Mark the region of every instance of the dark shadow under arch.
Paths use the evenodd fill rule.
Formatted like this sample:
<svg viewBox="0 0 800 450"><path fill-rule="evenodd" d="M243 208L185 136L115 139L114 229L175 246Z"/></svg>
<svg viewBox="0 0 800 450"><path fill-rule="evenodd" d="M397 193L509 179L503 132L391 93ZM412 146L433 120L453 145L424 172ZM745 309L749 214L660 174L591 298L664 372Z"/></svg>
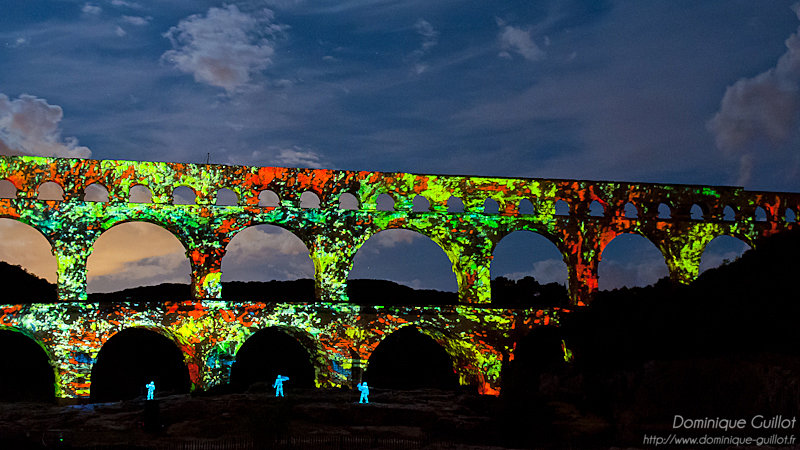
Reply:
<svg viewBox="0 0 800 450"><path fill-rule="evenodd" d="M525 399L530 401L539 397L543 374L558 373L567 367L564 357L563 337L561 328L553 326L541 326L534 329L516 342L513 360L504 365L501 376L502 384L502 394L520 400ZM524 411L530 414L532 405L523 405L518 405Z"/></svg>
<svg viewBox="0 0 800 450"><path fill-rule="evenodd" d="M422 333L415 326L406 326L389 335L379 344L370 357L367 370L364 375L364 379L371 386L379 388L402 389L428 388L453 389L458 388L458 382L451 358L448 354L438 343L428 336Z"/></svg>
<svg viewBox="0 0 800 450"><path fill-rule="evenodd" d="M529 333L520 339L516 346L514 354L514 362L520 369L533 372L538 372L562 366L565 362L564 357L564 351L562 345L562 334L559 328L552 326L541 326L534 329Z"/></svg>
<svg viewBox="0 0 800 450"><path fill-rule="evenodd" d="M278 374L290 377L289 381L285 383L284 388L287 392L293 388L313 388L315 384L315 373L308 350L295 338L279 328L271 327L258 331L248 338L237 352L235 360L232 366L230 382L232 387L237 390L244 390L256 383L265 384L260 388L269 390Z"/></svg>
<svg viewBox="0 0 800 450"><path fill-rule="evenodd" d="M163 395L188 393L191 387L188 369L185 364L182 352L172 340L152 330L141 328L129 328L114 335L102 346L92 370L90 397L94 402L102 402L133 399L145 394L145 384L154 380L156 387L156 395Z"/></svg>
<svg viewBox="0 0 800 450"><path fill-rule="evenodd" d="M0 372L0 402L30 401L43 402L51 402L55 400L55 375L47 354L33 339L20 332L7 329L0 329L0 346L3 350L4 365Z"/></svg>

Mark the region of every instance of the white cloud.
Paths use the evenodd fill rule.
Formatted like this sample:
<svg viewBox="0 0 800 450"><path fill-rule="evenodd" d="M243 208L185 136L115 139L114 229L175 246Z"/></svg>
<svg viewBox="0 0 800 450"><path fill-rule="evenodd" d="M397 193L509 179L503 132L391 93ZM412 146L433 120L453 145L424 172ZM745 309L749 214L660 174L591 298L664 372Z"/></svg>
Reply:
<svg viewBox="0 0 800 450"><path fill-rule="evenodd" d="M116 26L115 30L115 34L120 37L123 37L127 35L127 33L122 27L118 26Z"/></svg>
<svg viewBox="0 0 800 450"><path fill-rule="evenodd" d="M317 168L323 166L321 156L313 151L305 150L296 147L289 149L280 149L275 160L279 165L283 165L291 167L302 167Z"/></svg>
<svg viewBox="0 0 800 450"><path fill-rule="evenodd" d="M727 88L721 102L720 109L707 124L708 130L713 134L717 147L731 155L741 157L751 153L756 145L763 147L764 142L776 147L787 142L797 131L800 112L800 33L800 27L797 32L791 35L785 42L787 50L779 59L776 66L751 78L742 78ZM744 158L741 162L741 178L749 173L752 163L751 159ZM792 8L800 19L800 6L796 5Z"/></svg>
<svg viewBox="0 0 800 450"><path fill-rule="evenodd" d="M123 7L133 9L142 9L142 7L139 3L127 1L125 0L111 0L111 4L118 7Z"/></svg>
<svg viewBox="0 0 800 450"><path fill-rule="evenodd" d="M540 60L545 57L545 52L535 43L531 37L530 32L510 25L502 25L499 37L501 48L500 56L506 58L511 58L511 52L516 52L527 60L532 61Z"/></svg>
<svg viewBox="0 0 800 450"><path fill-rule="evenodd" d="M84 14L91 15L98 15L102 12L102 8L96 5L91 4L89 3L85 3L81 9L81 10Z"/></svg>
<svg viewBox="0 0 800 450"><path fill-rule="evenodd" d="M439 32L435 30L433 26L429 22L421 18L415 23L414 28L418 35L421 36L422 40L420 48L411 53L409 57L413 62L414 71L417 75L427 71L428 65L420 61L433 47L437 45L438 41Z"/></svg>
<svg viewBox="0 0 800 450"><path fill-rule="evenodd" d="M231 93L251 83L251 77L271 65L274 52L274 38L285 31L287 26L272 24L273 14L267 9L254 14L243 13L236 5L226 5L221 8L211 7L205 16L193 15L181 21L163 35L171 40L173 48L162 55L163 60L175 65L180 71L193 74L196 81L222 88Z"/></svg>
<svg viewBox="0 0 800 450"><path fill-rule="evenodd" d="M152 18L150 17L131 16L123 15L122 17L122 21L135 26L143 26L148 24Z"/></svg>
<svg viewBox="0 0 800 450"><path fill-rule="evenodd" d="M421 18L415 23L414 27L417 32L423 39L421 46L421 50L424 52L428 51L438 43L438 36L439 34L429 22Z"/></svg>
<svg viewBox="0 0 800 450"><path fill-rule="evenodd" d="M25 94L14 100L10 100L8 96L0 93L0 154L50 156L80 158L88 158L92 153L86 146L79 146L76 138L72 137L62 138L59 124L63 117L63 111L61 107L48 104L46 100Z"/></svg>

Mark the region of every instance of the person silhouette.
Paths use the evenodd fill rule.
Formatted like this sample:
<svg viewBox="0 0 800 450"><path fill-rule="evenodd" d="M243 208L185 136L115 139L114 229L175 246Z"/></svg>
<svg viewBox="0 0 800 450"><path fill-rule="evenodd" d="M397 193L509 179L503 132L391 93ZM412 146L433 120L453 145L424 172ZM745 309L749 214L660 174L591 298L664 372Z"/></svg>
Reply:
<svg viewBox="0 0 800 450"><path fill-rule="evenodd" d="M283 382L289 380L289 377L283 376L279 374L276 379L272 387L276 389L275 394L276 397L281 396L279 397L284 397L283 386Z"/></svg>
<svg viewBox="0 0 800 450"><path fill-rule="evenodd" d="M363 382L357 385L358 389L361 393L359 403L369 403L368 397L369 393L369 389L367 383Z"/></svg>
<svg viewBox="0 0 800 450"><path fill-rule="evenodd" d="M154 399L154 395L155 387L154 381L150 381L146 386L147 390L147 395L146 399L148 400L152 400Z"/></svg>

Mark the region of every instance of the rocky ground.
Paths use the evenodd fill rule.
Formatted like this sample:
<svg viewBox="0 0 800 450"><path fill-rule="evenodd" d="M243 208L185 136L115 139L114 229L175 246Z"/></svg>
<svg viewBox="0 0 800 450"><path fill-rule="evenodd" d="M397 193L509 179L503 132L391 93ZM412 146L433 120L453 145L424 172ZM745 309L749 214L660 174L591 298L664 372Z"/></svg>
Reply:
<svg viewBox="0 0 800 450"><path fill-rule="evenodd" d="M280 448L471 448L477 449L505 448L502 426L496 418L500 399L493 397L438 390L396 391L373 390L370 405L357 404L358 392L339 390L288 390L286 399L276 399L268 392L254 392L218 395L178 395L158 398L157 420L151 410L149 418L143 399L122 402L67 405L29 404L0 404L0 448L261 448L273 446ZM534 447L532 443L521 448Z"/></svg>

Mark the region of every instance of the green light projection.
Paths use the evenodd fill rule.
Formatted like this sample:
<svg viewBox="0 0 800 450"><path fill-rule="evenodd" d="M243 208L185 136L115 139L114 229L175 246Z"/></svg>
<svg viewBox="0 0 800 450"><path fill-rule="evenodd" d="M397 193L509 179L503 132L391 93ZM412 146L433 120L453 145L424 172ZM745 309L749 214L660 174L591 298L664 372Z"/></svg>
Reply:
<svg viewBox="0 0 800 450"><path fill-rule="evenodd" d="M521 229L543 234L559 249L568 267L571 304L577 307L589 304L598 286L597 269L604 247L620 233L638 233L653 242L663 253L674 282L687 283L697 277L700 257L707 243L719 235L730 235L754 246L757 239L798 226L783 219L787 208L800 212L800 194L749 192L741 188L565 180L477 177L308 169L0 156L0 179L9 180L18 190L17 198L0 200L0 217L16 219L40 231L51 244L58 263L58 304L1 305L0 326L19 330L35 338L49 353L56 373L58 396L89 396L91 367L102 345L116 332L129 327L147 327L170 337L183 352L194 388L202 389L226 381L238 347L256 330L277 325L299 340L313 356L317 386L349 385L352 365L364 366L383 337L405 325L414 325L444 347L453 360L462 384L476 385L482 393L497 393L502 362L512 360L514 344L534 327L558 325L563 309L491 309L490 265L494 248L504 236ZM86 263L96 239L109 228L128 221L148 221L171 231L183 244L191 263L194 300L160 303L99 305L86 302ZM430 237L449 257L459 285L459 305L444 307L377 307L368 311L347 302L347 277L358 249L375 233L392 228L406 228ZM228 243L240 230L259 224L277 225L297 235L307 246L315 268L316 299L288 299L283 303L240 302L224 297L221 287L221 261ZM38 201L37 187L50 180L64 188L64 201ZM84 202L84 189L95 182L109 189L109 202ZM172 205L173 189L184 185L196 192L195 205ZM132 186L144 185L152 192L153 204L128 203ZM225 187L238 195L236 206L214 206L215 193ZM280 196L280 206L259 207L258 195L268 189ZM310 190L320 198L320 208L300 208L300 195ZM354 194L360 205L358 210L339 210L339 195ZM395 201L395 211L378 211L375 205L380 194L389 194ZM429 200L430 212L412 212L413 199L419 194ZM447 201L453 196L463 200L464 212L447 212ZM487 197L499 202L499 214L485 214L482 207ZM689 212L693 204L702 205L706 220L690 220ZM606 209L603 217L589 216L589 205L596 200ZM624 207L629 201L639 210L638 218L625 218ZM555 203L562 199L570 206L568 215L556 215ZM531 201L535 214L518 214L521 200ZM671 219L659 219L657 210L662 203L670 206ZM725 205L738 212L734 221L722 220ZM754 220L757 206L767 211L767 221ZM572 356L564 342L565 361Z"/></svg>

